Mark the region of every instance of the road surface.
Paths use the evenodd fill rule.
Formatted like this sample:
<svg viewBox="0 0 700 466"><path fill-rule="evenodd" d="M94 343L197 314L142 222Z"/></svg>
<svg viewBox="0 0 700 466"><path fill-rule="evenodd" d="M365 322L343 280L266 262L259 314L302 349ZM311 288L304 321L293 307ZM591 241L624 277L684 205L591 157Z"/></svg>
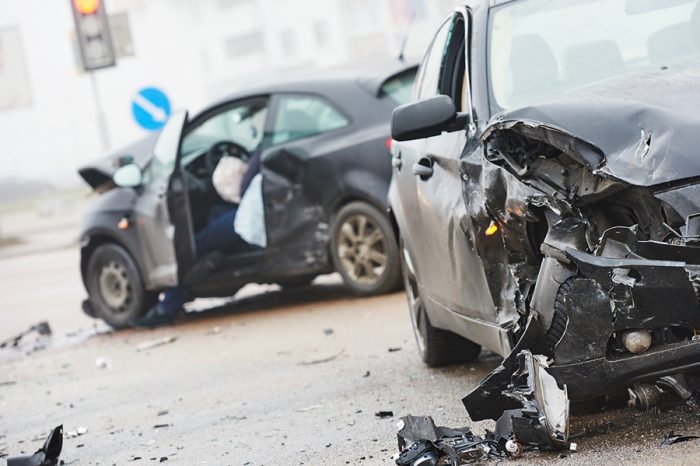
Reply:
<svg viewBox="0 0 700 466"><path fill-rule="evenodd" d="M365 299L352 298L333 276L307 288L284 292L274 287L248 287L234 302L204 301L179 325L151 331L133 330L110 332L107 327L84 316L78 306L84 295L77 268L78 252L75 245L0 257L0 341L39 321L48 319L55 332L45 348L25 355L31 346L22 351L0 350L0 451L15 455L37 449L50 429L62 423L67 432L87 427L87 434L65 440L62 458L66 464L151 464L167 460L167 464L294 465L394 464L391 458L396 450L396 421L405 414L432 415L438 424L456 427L471 424L459 400L499 363L496 356L485 353L477 363L438 370L427 369L417 358L404 297L401 293ZM698 416L682 406L651 415L625 409L573 419L571 429L578 437L578 453L530 453L511 464L698 464L699 440L661 448L662 437L670 431L700 435ZM171 343L138 352L137 345L164 338L175 338ZM472 424L477 434L494 425L488 422ZM393 417L377 418L378 411L393 411Z"/></svg>

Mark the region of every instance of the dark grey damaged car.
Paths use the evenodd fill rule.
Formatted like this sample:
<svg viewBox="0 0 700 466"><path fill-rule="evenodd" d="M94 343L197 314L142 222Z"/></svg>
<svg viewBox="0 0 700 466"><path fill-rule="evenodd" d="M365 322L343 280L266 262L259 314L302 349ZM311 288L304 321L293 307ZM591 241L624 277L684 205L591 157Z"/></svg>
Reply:
<svg viewBox="0 0 700 466"><path fill-rule="evenodd" d="M389 202L399 229L410 312L421 356L432 367L476 358L482 346L505 357L502 365L462 400L473 420L494 419L521 442L546 448L567 445L569 401L576 404L622 394L641 407L651 407L670 392L697 406L694 372L700 369L700 4L695 0L584 0L567 2L548 0L473 0L443 23L419 70L412 103L395 109L392 129L394 168Z"/></svg>
<svg viewBox="0 0 700 466"><path fill-rule="evenodd" d="M391 173L389 146L391 111L400 103L407 102L417 66L397 61L386 61L364 66L318 72L311 76L291 77L236 93L188 119L186 112L174 114L157 137L142 142L81 169L79 174L100 194L84 216L81 231L81 273L89 297L83 304L84 312L121 328L148 310L157 301L160 290L186 284L193 297L230 296L247 283L275 283L287 288L309 284L318 275L338 271L352 292L362 295L386 292L401 284L397 242L385 208ZM252 246L198 257L194 237L206 224L212 207L234 208L234 204L225 203L211 181L219 160L226 155L250 161L255 153L259 155L266 248ZM135 179L125 184L117 182L119 172Z"/></svg>

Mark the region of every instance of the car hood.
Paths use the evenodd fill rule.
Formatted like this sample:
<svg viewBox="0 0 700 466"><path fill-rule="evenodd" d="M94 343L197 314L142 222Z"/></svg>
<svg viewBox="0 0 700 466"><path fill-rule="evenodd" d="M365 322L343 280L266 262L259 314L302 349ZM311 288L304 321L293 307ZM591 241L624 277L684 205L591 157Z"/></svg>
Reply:
<svg viewBox="0 0 700 466"><path fill-rule="evenodd" d="M553 100L497 114L484 133L484 139L496 130L505 128L526 127L529 131L550 132L547 138L553 137L559 140L559 146L589 146L600 155L594 168L633 185L650 186L677 182L700 176L700 64L700 60L677 65L645 75L629 75L573 92L565 93ZM562 135L578 139L562 143Z"/></svg>
<svg viewBox="0 0 700 466"><path fill-rule="evenodd" d="M146 165L151 158L154 145L159 133L152 133L147 136L112 153L104 157L98 159L78 169L78 171L81 177L96 191L103 191L113 188L112 176L116 170L120 165L120 161L127 157L131 157L135 163L142 167Z"/></svg>

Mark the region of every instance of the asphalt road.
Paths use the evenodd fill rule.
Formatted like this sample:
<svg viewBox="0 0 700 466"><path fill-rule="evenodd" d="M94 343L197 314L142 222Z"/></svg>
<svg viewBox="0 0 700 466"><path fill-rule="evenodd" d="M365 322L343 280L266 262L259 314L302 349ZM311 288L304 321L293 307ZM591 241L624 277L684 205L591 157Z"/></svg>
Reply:
<svg viewBox="0 0 700 466"><path fill-rule="evenodd" d="M497 357L485 353L475 364L438 370L426 369L417 356L402 293L366 299L351 298L333 277L311 287L283 292L274 287L250 287L232 303L205 301L180 325L151 331L132 330L113 332L83 316L78 306L84 294L77 272L77 249L67 248L0 259L0 341L40 320L48 320L56 332L45 348L25 355L32 345L19 350L0 350L0 451L13 455L36 450L52 427L62 423L67 432L86 426L87 434L65 440L62 458L66 464L154 464L167 457L167 464L294 465L393 464L391 457L396 451L396 420L405 414L432 415L439 425L462 426L470 423L459 399L499 363ZM700 464L700 440L660 448L661 439L670 431L700 435L699 416L682 406L658 413L639 413L625 409L573 419L571 429L578 436L578 453L529 453L510 464ZM172 336L173 342L145 351L136 351L137 344ZM493 426L493 422L472 425L477 434ZM381 419L374 415L379 411L393 411L393 416Z"/></svg>

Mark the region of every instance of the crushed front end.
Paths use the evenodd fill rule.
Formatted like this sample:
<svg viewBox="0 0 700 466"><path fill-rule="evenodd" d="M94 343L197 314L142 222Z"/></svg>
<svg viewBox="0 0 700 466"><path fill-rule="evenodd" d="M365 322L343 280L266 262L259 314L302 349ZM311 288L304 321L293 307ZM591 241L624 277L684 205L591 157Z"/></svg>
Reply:
<svg viewBox="0 0 700 466"><path fill-rule="evenodd" d="M662 157L667 147L656 147L646 131L619 154L607 154L592 143L556 126L528 120L497 121L483 135L486 163L481 159L479 170L474 170L477 153L464 156L465 193L482 192L483 206L472 210L474 223L497 222L502 260L508 263L510 274L492 294L499 297L514 289L513 350L500 367L462 400L473 421L489 419L510 423L512 436L523 444L546 449L566 446L568 438L568 404L626 394L641 407L653 406L655 396L665 392L677 394L691 404L700 399L690 382L700 369L700 183L696 180L664 182L654 186L654 178L617 176L613 168L623 163L629 167L639 157ZM476 238L476 248L497 259L493 239ZM533 371L555 380L554 386L532 377ZM537 403L520 395L527 391L541 394ZM548 407L559 406L554 414ZM531 376L517 378L525 371Z"/></svg>

